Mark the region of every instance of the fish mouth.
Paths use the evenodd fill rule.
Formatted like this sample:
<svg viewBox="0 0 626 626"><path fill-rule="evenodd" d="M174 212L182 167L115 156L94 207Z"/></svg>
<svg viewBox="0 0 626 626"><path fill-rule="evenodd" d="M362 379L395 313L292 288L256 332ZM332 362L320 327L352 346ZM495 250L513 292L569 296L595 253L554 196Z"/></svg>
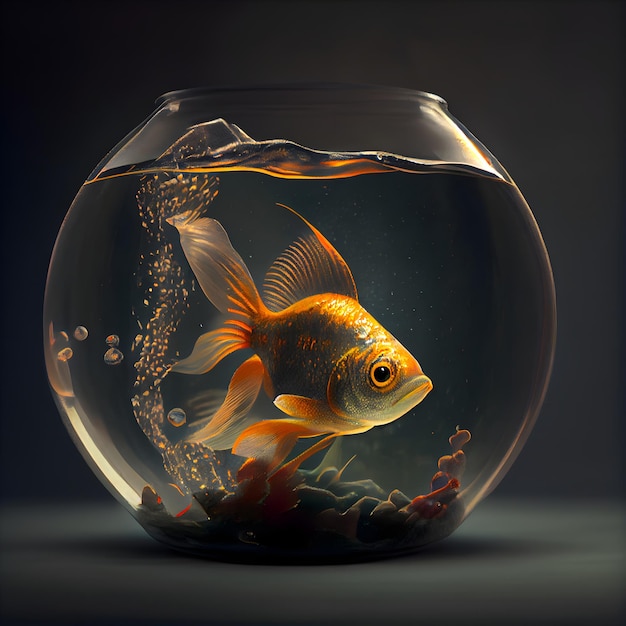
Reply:
<svg viewBox="0 0 626 626"><path fill-rule="evenodd" d="M402 404L410 404L414 406L421 402L426 395L434 388L432 382L426 375L420 375L414 382L415 386L406 394L397 400L393 405Z"/></svg>

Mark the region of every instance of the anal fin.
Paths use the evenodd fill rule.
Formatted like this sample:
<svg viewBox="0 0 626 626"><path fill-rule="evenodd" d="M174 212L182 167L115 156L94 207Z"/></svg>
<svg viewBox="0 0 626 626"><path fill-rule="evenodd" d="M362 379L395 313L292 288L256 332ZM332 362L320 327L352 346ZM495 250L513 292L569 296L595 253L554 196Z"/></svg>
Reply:
<svg viewBox="0 0 626 626"><path fill-rule="evenodd" d="M270 482L278 483L285 482L293 476L303 462L318 452L327 448L338 436L337 434L333 433L318 441L296 457L285 464L275 471L270 480Z"/></svg>
<svg viewBox="0 0 626 626"><path fill-rule="evenodd" d="M260 421L245 429L234 443L232 450L233 454L244 456L254 461L254 467L263 468L264 473L268 474L286 458L293 448L299 438L317 435L303 420L279 419ZM240 469L240 479L246 472L242 474Z"/></svg>

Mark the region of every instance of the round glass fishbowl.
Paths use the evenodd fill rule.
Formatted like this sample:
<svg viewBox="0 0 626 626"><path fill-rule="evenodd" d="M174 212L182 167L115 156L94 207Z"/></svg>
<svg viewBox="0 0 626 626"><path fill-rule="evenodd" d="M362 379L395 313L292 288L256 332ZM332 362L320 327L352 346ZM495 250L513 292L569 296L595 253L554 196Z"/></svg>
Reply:
<svg viewBox="0 0 626 626"><path fill-rule="evenodd" d="M63 419L85 459L107 487L151 535L175 548L232 560L348 560L406 553L451 534L503 477L526 440L538 414L550 373L555 339L555 296L548 256L534 218L513 180L483 145L449 114L445 100L427 93L382 87L331 85L177 91L161 96L154 112L107 155L82 186L60 230L50 265L44 308L45 355L50 382Z"/></svg>

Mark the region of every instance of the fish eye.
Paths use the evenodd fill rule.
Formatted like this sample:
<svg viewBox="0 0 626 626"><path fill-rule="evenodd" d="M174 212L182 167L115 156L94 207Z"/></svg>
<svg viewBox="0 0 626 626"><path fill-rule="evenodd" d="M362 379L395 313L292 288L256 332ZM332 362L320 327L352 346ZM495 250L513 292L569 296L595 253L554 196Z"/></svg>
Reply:
<svg viewBox="0 0 626 626"><path fill-rule="evenodd" d="M395 373L395 369L392 363L386 359L379 359L373 363L370 369L370 380L374 387L381 389L389 385L393 380Z"/></svg>

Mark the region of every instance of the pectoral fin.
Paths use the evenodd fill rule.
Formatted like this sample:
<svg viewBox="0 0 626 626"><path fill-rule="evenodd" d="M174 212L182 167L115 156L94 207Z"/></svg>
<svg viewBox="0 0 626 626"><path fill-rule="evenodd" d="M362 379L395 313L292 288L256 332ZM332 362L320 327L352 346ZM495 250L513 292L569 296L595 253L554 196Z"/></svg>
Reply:
<svg viewBox="0 0 626 626"><path fill-rule="evenodd" d="M329 425L337 420L338 416L332 411L326 402L301 396L290 394L281 394L274 399L274 404L282 411L288 415L298 418L312 421L312 426L323 423ZM335 429L327 429L318 431L319 433L328 432Z"/></svg>
<svg viewBox="0 0 626 626"><path fill-rule="evenodd" d="M374 424L367 422L360 422L342 416L334 411L326 402L306 397L289 394L281 394L274 399L274 404L282 411L288 415L306 421L313 436L317 434L326 434L333 433L339 435L361 433L371 429Z"/></svg>

